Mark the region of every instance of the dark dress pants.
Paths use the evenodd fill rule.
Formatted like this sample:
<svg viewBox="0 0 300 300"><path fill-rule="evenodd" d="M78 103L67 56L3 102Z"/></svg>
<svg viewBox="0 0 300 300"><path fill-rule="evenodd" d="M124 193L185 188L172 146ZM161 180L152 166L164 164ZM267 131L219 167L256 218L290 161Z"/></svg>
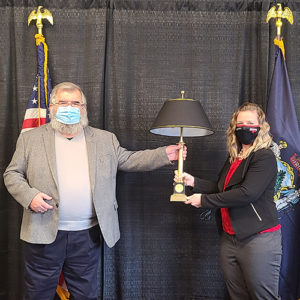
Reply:
<svg viewBox="0 0 300 300"><path fill-rule="evenodd" d="M98 275L100 259L100 247L102 242L101 233L98 225L86 230L76 231L59 231L54 242L50 244L33 244L24 242L24 261L25 267L24 271L25 289L25 300L53 300L61 271L63 272L66 283L72 299L77 300L94 300L98 299L99 276Z"/></svg>
<svg viewBox="0 0 300 300"><path fill-rule="evenodd" d="M221 265L229 295L231 300L268 300L281 299L278 293L279 281L279 276L282 253L281 240L281 230L259 234L242 241L238 241L235 236L232 236L223 232L221 239Z"/></svg>

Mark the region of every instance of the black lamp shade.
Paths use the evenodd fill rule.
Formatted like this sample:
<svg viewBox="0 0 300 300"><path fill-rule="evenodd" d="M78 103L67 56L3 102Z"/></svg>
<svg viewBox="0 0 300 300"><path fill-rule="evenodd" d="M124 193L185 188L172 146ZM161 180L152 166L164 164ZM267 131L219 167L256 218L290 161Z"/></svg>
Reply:
<svg viewBox="0 0 300 300"><path fill-rule="evenodd" d="M199 101L191 99L179 99L170 99L166 101L161 109L158 114L156 119L153 124L150 130L151 133L168 136L181 136L181 127L182 129L182 136L189 137L200 136L204 136L208 135L213 134L212 127Z"/></svg>

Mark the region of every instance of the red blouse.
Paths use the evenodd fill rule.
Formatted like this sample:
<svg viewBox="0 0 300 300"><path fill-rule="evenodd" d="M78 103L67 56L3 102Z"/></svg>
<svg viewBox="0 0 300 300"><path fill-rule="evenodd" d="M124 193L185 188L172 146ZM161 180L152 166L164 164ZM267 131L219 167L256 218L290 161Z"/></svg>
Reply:
<svg viewBox="0 0 300 300"><path fill-rule="evenodd" d="M230 220L228 208L221 208L221 212L222 224L223 230L227 233L231 235L234 235L235 233L234 231ZM226 188L226 187L232 176L242 161L242 159L236 159L231 165L230 169L229 170L225 179L223 190L224 192ZM281 225L279 224L273 227L262 231L260 233L275 231L281 228Z"/></svg>

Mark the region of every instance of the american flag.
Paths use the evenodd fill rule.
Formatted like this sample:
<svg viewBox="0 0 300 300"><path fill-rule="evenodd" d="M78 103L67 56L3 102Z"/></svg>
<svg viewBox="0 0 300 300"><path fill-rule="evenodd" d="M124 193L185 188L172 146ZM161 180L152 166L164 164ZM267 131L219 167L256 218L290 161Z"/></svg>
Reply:
<svg viewBox="0 0 300 300"><path fill-rule="evenodd" d="M22 128L22 132L38 127L48 122L49 122L49 113L48 111L50 94L52 89L51 81L47 64L48 60L48 47L42 34L35 34L38 56L38 70L30 99L29 99L26 111Z"/></svg>

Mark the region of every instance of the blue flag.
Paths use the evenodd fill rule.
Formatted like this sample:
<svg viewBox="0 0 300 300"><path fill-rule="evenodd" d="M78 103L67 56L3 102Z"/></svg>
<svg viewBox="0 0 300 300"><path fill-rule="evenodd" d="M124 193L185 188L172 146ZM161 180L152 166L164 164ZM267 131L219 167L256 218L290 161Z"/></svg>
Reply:
<svg viewBox="0 0 300 300"><path fill-rule="evenodd" d="M276 182L274 199L278 211L282 232L282 246L283 252L279 285L279 294L283 300L295 300L300 298L300 204L299 200L300 172L300 133L290 84L285 61L283 40L279 41L275 38L275 64L269 94L267 109L267 119L270 125L274 143L272 148L277 158L278 173Z"/></svg>
<svg viewBox="0 0 300 300"><path fill-rule="evenodd" d="M43 35L41 34L36 34L35 36L36 40L38 59L37 61L38 69L31 96L28 103L26 110L22 128L22 132L29 130L33 128L38 127L48 122L49 122L49 113L48 111L50 94L52 90L52 87L47 64L48 58L48 48Z"/></svg>

